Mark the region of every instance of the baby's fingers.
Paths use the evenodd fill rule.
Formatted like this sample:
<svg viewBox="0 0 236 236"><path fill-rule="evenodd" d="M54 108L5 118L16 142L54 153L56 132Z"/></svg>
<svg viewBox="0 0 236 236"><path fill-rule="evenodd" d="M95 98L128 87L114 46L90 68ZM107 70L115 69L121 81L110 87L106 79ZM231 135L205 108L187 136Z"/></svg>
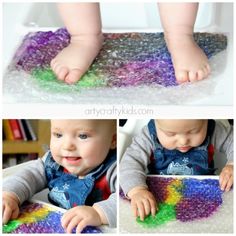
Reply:
<svg viewBox="0 0 236 236"><path fill-rule="evenodd" d="M145 209L143 203L144 202L139 202L137 205L138 209L138 213L141 221L143 221L145 217Z"/></svg>
<svg viewBox="0 0 236 236"><path fill-rule="evenodd" d="M134 216L137 217L138 215L138 207L135 201L131 201L131 205L132 211Z"/></svg>
<svg viewBox="0 0 236 236"><path fill-rule="evenodd" d="M223 172L224 173L221 173L219 180L220 187L222 191L225 191L225 189L230 178L231 177L227 174Z"/></svg>
<svg viewBox="0 0 236 236"><path fill-rule="evenodd" d="M17 219L17 218L19 215L19 208L16 208L12 213L11 219Z"/></svg>
<svg viewBox="0 0 236 236"><path fill-rule="evenodd" d="M148 216L149 215L151 211L151 207L150 203L148 199L147 199L143 200L143 201L145 212L145 216Z"/></svg>
<svg viewBox="0 0 236 236"><path fill-rule="evenodd" d="M61 223L63 228L66 229L68 226L70 222L70 221L77 215L73 214L70 210L66 212L61 219Z"/></svg>
<svg viewBox="0 0 236 236"><path fill-rule="evenodd" d="M233 184L233 177L232 175L226 184L225 189L226 192L230 191L231 187Z"/></svg>
<svg viewBox="0 0 236 236"><path fill-rule="evenodd" d="M157 204L155 200L150 200L151 210L152 217L153 216L155 216L157 209Z"/></svg>
<svg viewBox="0 0 236 236"><path fill-rule="evenodd" d="M3 210L3 219L2 220L3 224L7 224L7 223L11 217L12 213L12 212L11 208L10 208L6 206L5 206Z"/></svg>
<svg viewBox="0 0 236 236"><path fill-rule="evenodd" d="M220 178L220 182L219 180L221 190L224 191L226 186L227 182L226 178L222 178L224 177Z"/></svg>
<svg viewBox="0 0 236 236"><path fill-rule="evenodd" d="M72 233L72 230L79 224L80 220L81 219L77 216L75 216L75 217L71 219L71 220L68 224L66 228L66 233Z"/></svg>
<svg viewBox="0 0 236 236"><path fill-rule="evenodd" d="M82 232L82 231L88 224L89 223L85 220L84 220L80 221L81 222L77 225L76 232L77 234Z"/></svg>

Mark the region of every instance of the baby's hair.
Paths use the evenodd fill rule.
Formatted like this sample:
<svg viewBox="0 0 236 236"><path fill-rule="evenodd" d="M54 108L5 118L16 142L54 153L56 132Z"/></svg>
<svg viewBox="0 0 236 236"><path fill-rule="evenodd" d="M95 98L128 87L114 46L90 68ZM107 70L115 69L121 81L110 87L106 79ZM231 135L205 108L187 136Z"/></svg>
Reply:
<svg viewBox="0 0 236 236"><path fill-rule="evenodd" d="M115 134L117 133L117 120L115 119L105 119L101 120L98 120L104 123L105 125L109 125L111 128L111 132Z"/></svg>
<svg viewBox="0 0 236 236"><path fill-rule="evenodd" d="M108 121L110 123L115 132L116 132L117 124L117 120L115 119L108 119L110 120L105 120Z"/></svg>

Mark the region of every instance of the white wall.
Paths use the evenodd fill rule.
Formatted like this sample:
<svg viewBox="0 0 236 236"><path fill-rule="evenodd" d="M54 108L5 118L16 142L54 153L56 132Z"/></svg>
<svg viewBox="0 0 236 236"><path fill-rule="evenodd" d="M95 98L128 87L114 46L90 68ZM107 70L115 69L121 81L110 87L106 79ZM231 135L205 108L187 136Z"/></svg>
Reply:
<svg viewBox="0 0 236 236"><path fill-rule="evenodd" d="M116 3L111 2L109 3L101 3L101 12L103 24L103 29L132 29L149 28L153 28L162 29L159 17L157 4L156 2L140 3ZM33 3L30 10L26 15L28 16L24 19L24 24L29 26L36 25L40 27L59 27L63 25L61 20L56 9L56 3ZM212 3L200 3L199 10L196 25L197 28L201 28L208 27L212 22L212 18L215 12L215 5ZM19 8L18 4L14 3L10 3L8 5L15 4L15 8ZM27 7L24 7L25 11L27 10Z"/></svg>

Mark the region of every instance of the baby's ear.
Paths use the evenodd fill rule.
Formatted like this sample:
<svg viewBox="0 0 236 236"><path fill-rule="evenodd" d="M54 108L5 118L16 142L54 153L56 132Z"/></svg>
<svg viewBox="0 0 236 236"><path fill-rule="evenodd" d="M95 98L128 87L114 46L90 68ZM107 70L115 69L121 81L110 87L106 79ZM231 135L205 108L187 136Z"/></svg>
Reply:
<svg viewBox="0 0 236 236"><path fill-rule="evenodd" d="M112 138L110 149L115 149L117 145L117 136L115 133Z"/></svg>

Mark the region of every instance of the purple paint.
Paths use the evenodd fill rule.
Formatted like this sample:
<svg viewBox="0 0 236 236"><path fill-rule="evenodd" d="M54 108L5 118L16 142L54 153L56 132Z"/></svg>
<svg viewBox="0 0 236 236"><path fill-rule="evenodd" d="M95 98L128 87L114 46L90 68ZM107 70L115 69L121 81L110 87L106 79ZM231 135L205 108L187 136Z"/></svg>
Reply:
<svg viewBox="0 0 236 236"><path fill-rule="evenodd" d="M106 86L115 87L131 86L150 85L158 84L166 87L177 85L170 55L168 51L164 40L163 33L126 33L122 34L104 34L105 38L103 47L90 69L89 73L95 75L100 79L105 81ZM68 33L65 29L60 29L54 32L42 32L30 33L25 36L22 43L17 50L11 64L10 68L24 71L31 73L36 69L45 69L50 67L50 62L62 49L68 45L70 41L70 37ZM209 58L219 52L225 49L227 45L227 40L226 36L218 34L200 33L194 35L196 41Z"/></svg>
<svg viewBox="0 0 236 236"><path fill-rule="evenodd" d="M198 197L193 197L191 198L183 198L176 206L176 219L177 219L184 222L188 221L192 221L198 219L206 218L212 215L217 209L221 203L213 200L215 199L207 200L204 198Z"/></svg>

